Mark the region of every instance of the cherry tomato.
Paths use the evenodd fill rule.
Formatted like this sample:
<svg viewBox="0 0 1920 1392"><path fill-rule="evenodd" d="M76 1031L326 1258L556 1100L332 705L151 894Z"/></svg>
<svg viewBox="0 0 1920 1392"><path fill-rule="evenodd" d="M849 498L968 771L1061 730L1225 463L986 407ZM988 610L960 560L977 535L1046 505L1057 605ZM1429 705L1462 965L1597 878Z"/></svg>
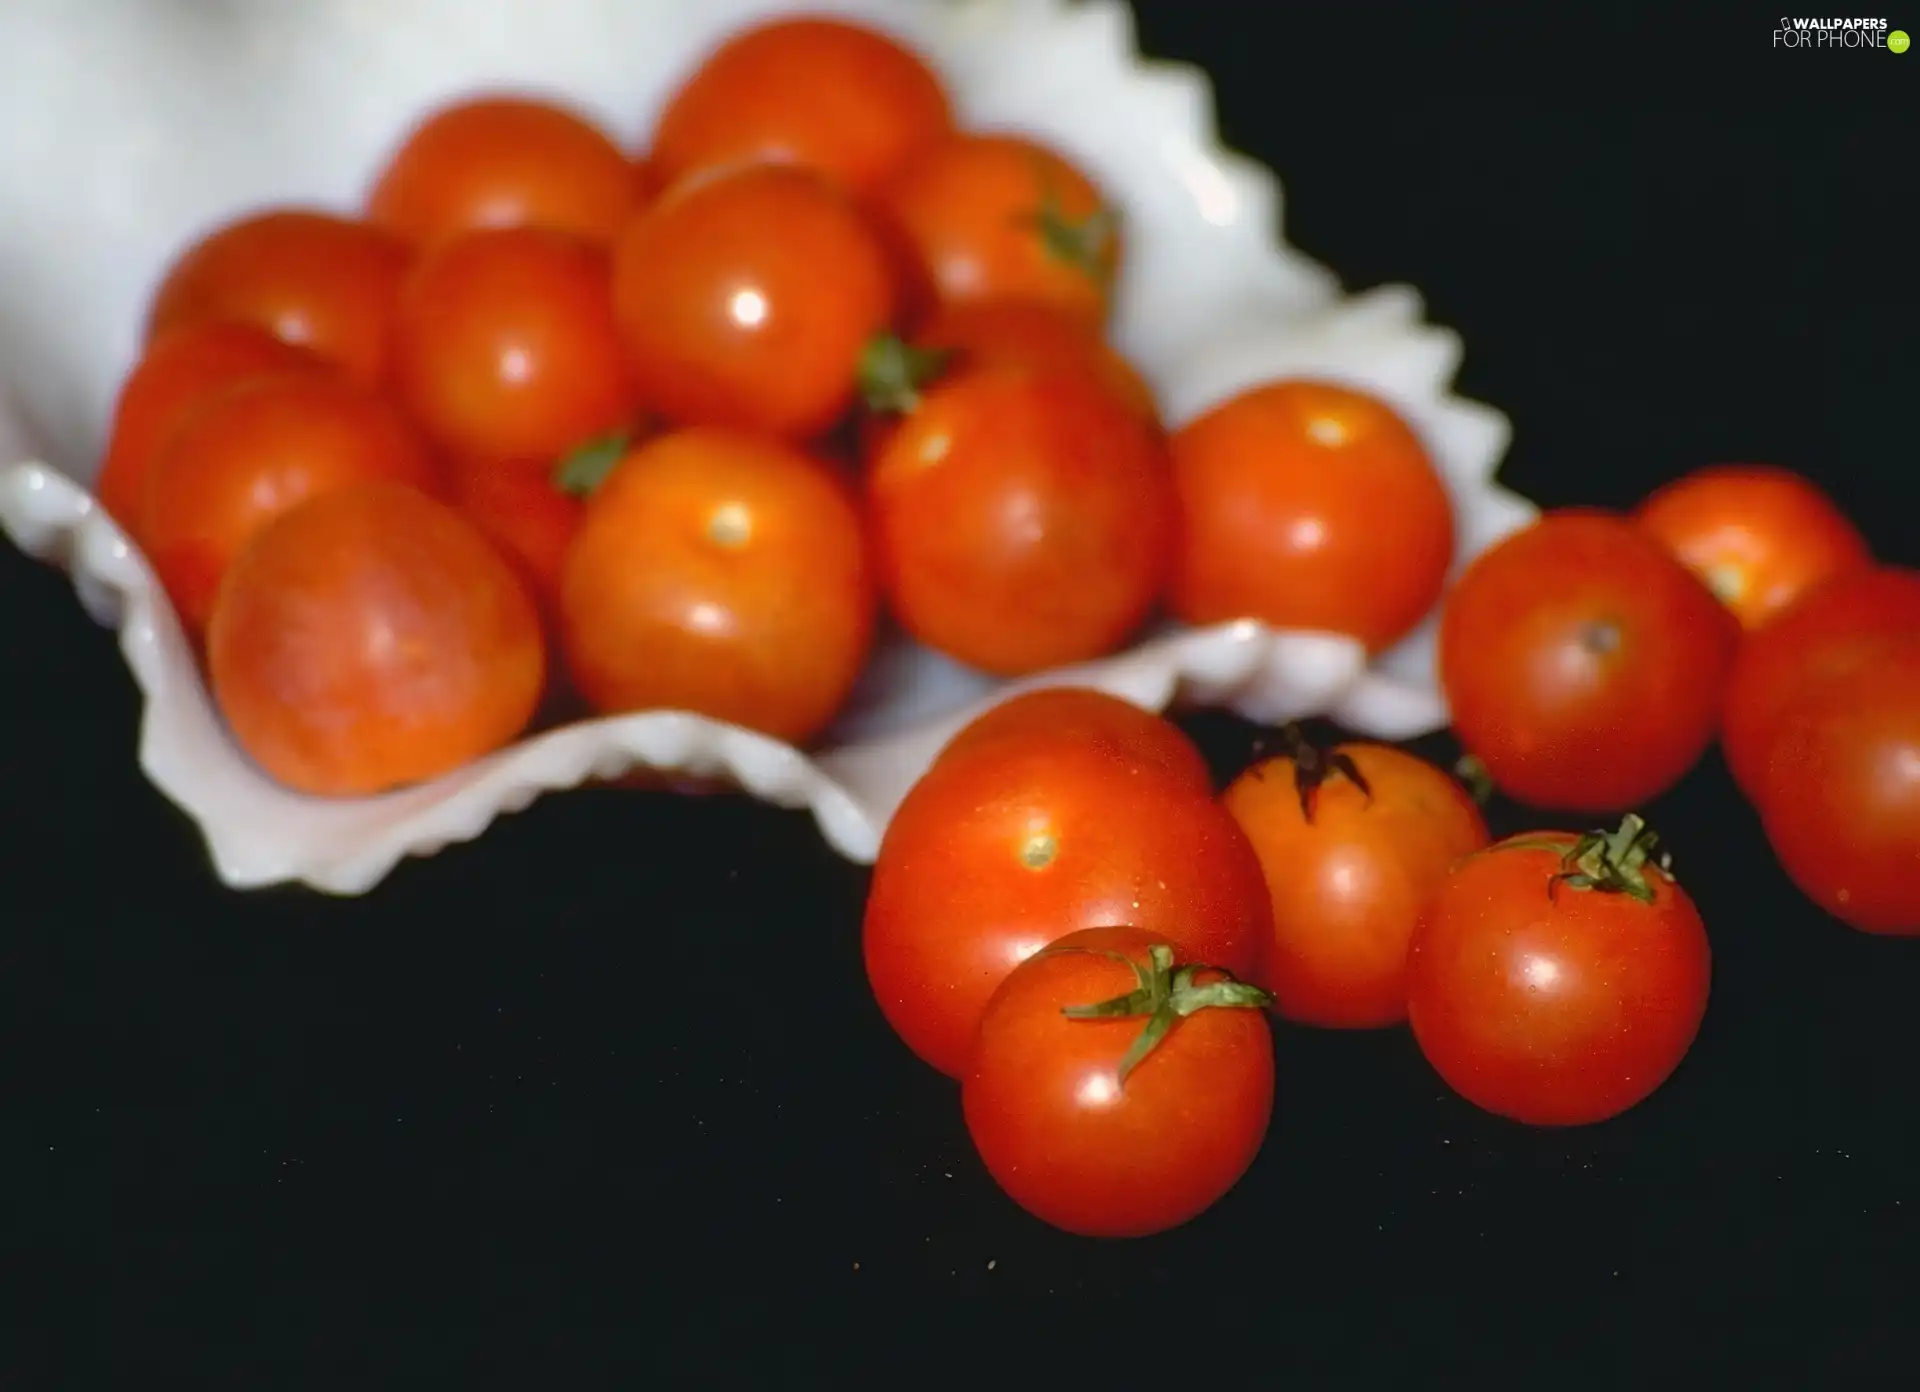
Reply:
<svg viewBox="0 0 1920 1392"><path fill-rule="evenodd" d="M527 724L543 692L545 656L536 612L517 577L480 534L451 508L404 484L381 482L348 487L310 499L273 520L236 560L222 585L207 639L213 697L242 749L268 774L296 791L321 796L367 796L445 774L512 741Z"/></svg>
<svg viewBox="0 0 1920 1392"><path fill-rule="evenodd" d="M1274 934L1263 981L1274 994L1276 1013L1299 1023L1336 1028L1372 1028L1397 1024L1406 1016L1406 959L1418 919L1457 860L1487 845L1488 831L1475 802L1451 776L1411 754L1381 744L1353 743L1322 750L1296 738L1292 752L1248 768L1227 790L1222 803L1245 831L1261 861L1272 901Z"/></svg>
<svg viewBox="0 0 1920 1392"><path fill-rule="evenodd" d="M781 162L813 170L859 196L869 193L952 129L949 101L939 80L919 57L882 33L830 17L805 17L771 21L736 34L707 57L669 101L658 121L650 154L657 177L667 184L692 174L746 162Z"/></svg>
<svg viewBox="0 0 1920 1392"><path fill-rule="evenodd" d="M157 338L124 382L115 407L109 441L96 484L99 501L136 542L146 477L155 456L178 426L211 396L247 377L326 366L323 360L249 324L203 320Z"/></svg>
<svg viewBox="0 0 1920 1392"><path fill-rule="evenodd" d="M1920 935L1920 629L1909 628L1856 668L1804 679L1774 718L1768 758L1754 791L1768 839L1789 877L1826 912L1862 932L1905 936Z"/></svg>
<svg viewBox="0 0 1920 1392"><path fill-rule="evenodd" d="M1008 300L957 303L938 310L914 333L914 346L924 351L951 355L953 367L962 369L987 363L1004 363L1040 371L1083 370L1094 376L1146 418L1158 422L1158 410L1151 389L1136 369L1082 320L1043 302Z"/></svg>
<svg viewBox="0 0 1920 1392"><path fill-rule="evenodd" d="M584 442L630 427L637 410L635 391L610 299L611 269L605 252L565 234L525 227L483 230L454 237L421 259L402 290L396 321L394 378L397 396L426 434L451 456L476 463L531 460L555 461Z"/></svg>
<svg viewBox="0 0 1920 1392"><path fill-rule="evenodd" d="M412 256L406 244L375 227L322 212L289 208L264 211L219 228L186 250L164 275L150 309L147 334L149 344L172 329L207 319L250 323L337 364L364 385L384 382L393 311Z"/></svg>
<svg viewBox="0 0 1920 1392"><path fill-rule="evenodd" d="M1894 639L1920 630L1920 572L1891 566L1846 572L1809 591L1758 631L1743 639L1728 685L1721 731L1722 748L1735 781L1751 795L1761 780L1779 713L1802 683L1858 669Z"/></svg>
<svg viewBox="0 0 1920 1392"><path fill-rule="evenodd" d="M1713 739L1740 632L1737 621L1690 572L1626 518L1592 509L1566 509L1548 514L1484 552L1457 581L1442 610L1438 667L1456 733L1504 792L1521 802L1576 812L1613 813L1652 799L1683 777Z"/></svg>
<svg viewBox="0 0 1920 1392"><path fill-rule="evenodd" d="M1260 1009L1265 993L1202 965L1181 963L1167 938L1125 927L1082 930L1068 935L1014 969L987 1004L961 1094L968 1128L982 1161L1004 1191L1029 1213L1065 1231L1087 1237L1138 1237L1165 1231L1195 1218L1234 1187L1257 1155L1270 1121L1275 1085L1271 1035Z"/></svg>
<svg viewBox="0 0 1920 1392"><path fill-rule="evenodd" d="M717 429L697 427L657 437L626 455L591 496L563 568L560 596L561 640L577 690L603 712L662 709L694 711L799 744L822 730L848 696L873 642L876 603L860 518L849 492L824 464L774 440Z"/></svg>
<svg viewBox="0 0 1920 1392"><path fill-rule="evenodd" d="M1641 1102L1666 1081L1690 1048L1707 1008L1712 961L1704 923L1686 891L1649 856L1652 838L1638 818L1629 815L1616 832L1531 834L1509 839L1460 863L1434 897L1413 942L1408 961L1408 1012L1413 1033L1425 1057L1450 1087L1479 1108L1539 1127L1577 1125L1606 1120Z"/></svg>
<svg viewBox="0 0 1920 1392"><path fill-rule="evenodd" d="M1634 517L1710 587L1748 629L1759 627L1808 589L1838 573L1868 565L1872 560L1866 540L1824 492L1809 480L1786 469L1763 465L1719 465L1698 470L1658 489L1640 504Z"/></svg>
<svg viewBox="0 0 1920 1392"><path fill-rule="evenodd" d="M895 428L878 437L867 464L867 493L883 588L902 627L922 642L981 670L1012 676L1100 656L1116 649L1144 623L1161 592L1170 563L1174 502L1163 439L1138 413L1081 374L989 367L952 375L928 388Z"/></svg>
<svg viewBox="0 0 1920 1392"><path fill-rule="evenodd" d="M1389 647L1419 624L1440 597L1454 554L1454 522L1449 495L1419 437L1391 407L1367 394L1329 382L1279 381L1256 387L1212 409L1174 434L1170 445L1185 527L1170 598L1180 617L1197 626L1250 617L1278 628L1331 631L1351 635L1375 651Z"/></svg>
<svg viewBox="0 0 1920 1392"><path fill-rule="evenodd" d="M439 487L435 463L411 426L394 406L338 375L297 372L247 379L208 401L176 430L148 472L140 531L151 563L190 634L199 632L208 620L219 583L236 555L267 522L309 497L350 484L392 478L432 492Z"/></svg>
<svg viewBox="0 0 1920 1392"><path fill-rule="evenodd" d="M674 423L747 429L804 439L825 433L852 405L862 351L893 319L896 296L886 250L855 208L830 186L802 171L774 166L753 166L682 184L626 228L615 251L613 298L643 402Z"/></svg>
<svg viewBox="0 0 1920 1392"><path fill-rule="evenodd" d="M1082 739L1156 767L1178 786L1204 795L1212 792L1211 772L1198 748L1176 724L1129 701L1093 689L1080 687L1049 687L1009 697L974 719L949 740L938 757L943 761L1037 736L1051 740Z"/></svg>
<svg viewBox="0 0 1920 1392"><path fill-rule="evenodd" d="M557 482L555 468L537 462L511 466L459 464L451 471L452 497L462 512L519 568L529 590L549 618L557 618L560 583L566 556L585 511L581 499Z"/></svg>
<svg viewBox="0 0 1920 1392"><path fill-rule="evenodd" d="M886 189L880 211L909 275L913 301L922 312L938 304L983 300L1038 300L1097 329L1106 321L1113 284L1123 252L1118 216L1091 179L1061 154L1026 137L1009 134L954 134L923 154Z"/></svg>
<svg viewBox="0 0 1920 1392"><path fill-rule="evenodd" d="M487 95L456 102L429 113L408 132L372 185L367 202L368 220L422 249L475 229L535 226L607 245L642 204L646 185L636 178L633 163L608 135L582 113L555 102L519 96Z"/></svg>
<svg viewBox="0 0 1920 1392"><path fill-rule="evenodd" d="M1127 924L1164 934L1190 956L1258 982L1272 921L1258 861L1241 830L1213 799L1176 783L1161 764L1083 740L1034 737L939 761L908 793L888 825L876 862L864 920L864 952L869 981L883 1014L908 1047L939 1071L960 1077L986 1000L1012 968L1055 939L1078 928Z"/></svg>

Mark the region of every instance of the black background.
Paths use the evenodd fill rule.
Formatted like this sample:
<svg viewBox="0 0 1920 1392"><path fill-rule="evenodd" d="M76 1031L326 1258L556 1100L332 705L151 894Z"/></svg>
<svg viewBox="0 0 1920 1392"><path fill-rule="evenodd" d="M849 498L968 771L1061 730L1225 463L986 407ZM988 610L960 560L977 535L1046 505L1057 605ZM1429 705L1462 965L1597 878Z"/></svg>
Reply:
<svg viewBox="0 0 1920 1392"><path fill-rule="evenodd" d="M1574 1132L1532 1132L1479 1115L1438 1085L1403 1032L1348 1037L1282 1029L1277 1117L1266 1151L1235 1194L1185 1231L1135 1244L1091 1244L1048 1232L999 1197L972 1158L952 1088L906 1056L866 996L857 947L864 873L827 853L805 815L612 791L555 797L352 901L221 889L192 827L143 782L134 762L138 704L111 637L84 619L62 576L0 551L10 663L0 686L9 907L0 934L0 1126L13 1274L39 1296L11 1308L10 1387L74 1386L101 1359L120 1373L229 1372L253 1388L462 1386L511 1351L533 1355L542 1384L588 1388L651 1370L682 1386L944 1374L979 1356L1015 1383L1051 1354L1076 1359L1078 1386L1170 1375L1200 1386L1237 1367L1289 1387L1451 1385L1472 1370L1501 1386L1527 1372L1561 1386L1695 1385L1709 1374L1786 1387L1908 1385L1920 1218L1913 1120L1920 1060L1920 947L1849 933L1796 899L1714 759L1651 810L1712 928L1717 981L1704 1033L1669 1087L1619 1121ZM1279 13L1268 35L1235 20L1265 7L1141 2L1142 45L1214 72L1226 138L1280 171L1290 237L1358 287L1408 280L1468 344L1461 390L1510 412L1516 435L1504 479L1543 503L1628 504L1658 480L1714 459L1774 459L1820 478L1891 559L1920 563L1906 492L1919 341L1910 189L1920 54L1777 54L1761 10L1695 30L1601 14L1509 22L1414 3ZM1193 722L1226 772L1245 758L1256 731L1211 715Z"/></svg>

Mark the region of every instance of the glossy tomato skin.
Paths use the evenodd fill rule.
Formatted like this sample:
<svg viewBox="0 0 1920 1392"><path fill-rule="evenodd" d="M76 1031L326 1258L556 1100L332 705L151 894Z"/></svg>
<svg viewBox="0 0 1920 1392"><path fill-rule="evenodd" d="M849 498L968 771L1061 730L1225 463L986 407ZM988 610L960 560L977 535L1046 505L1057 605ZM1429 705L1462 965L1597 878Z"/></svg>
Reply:
<svg viewBox="0 0 1920 1392"><path fill-rule="evenodd" d="M613 300L642 402L677 424L737 428L804 440L824 434L853 403L861 354L870 341L893 323L896 287L886 249L855 207L830 185L798 169L763 166L724 171L683 183L627 226L615 248Z"/></svg>
<svg viewBox="0 0 1920 1392"><path fill-rule="evenodd" d="M1742 642L1729 680L1721 731L1723 751L1735 781L1751 795L1762 781L1776 721L1801 685L1857 670L1897 639L1920 630L1920 571L1895 567L1877 567L1847 572L1809 591Z"/></svg>
<svg viewBox="0 0 1920 1392"><path fill-rule="evenodd" d="M910 303L918 315L959 302L1018 300L1043 303L1097 330L1107 320L1112 286L1123 256L1122 237L1112 209L1093 180L1059 153L1027 137L1000 133L956 133L927 151L884 190L879 210L908 280Z"/></svg>
<svg viewBox="0 0 1920 1392"><path fill-rule="evenodd" d="M1238 825L1210 798L1182 788L1149 759L1123 757L1082 741L1036 738L937 763L906 796L887 828L874 870L862 932L869 983L886 1019L909 1048L942 1073L960 1077L986 1000L1017 964L1070 930L1124 924L1166 934L1189 957L1258 983L1272 923L1259 863Z"/></svg>
<svg viewBox="0 0 1920 1392"><path fill-rule="evenodd" d="M564 233L522 227L481 230L454 237L420 259L401 292L395 325L394 382L397 396L429 437L450 457L477 463L543 460L554 462L588 440L629 429L637 415L637 397L611 301L611 265L605 251Z"/></svg>
<svg viewBox="0 0 1920 1392"><path fill-rule="evenodd" d="M1389 405L1364 393L1333 383L1288 380L1257 386L1217 406L1174 434L1171 449L1183 520L1182 539L1170 597L1180 617L1197 626L1251 617L1280 628L1348 633L1376 651L1390 646L1420 623L1438 600L1454 555L1454 522L1450 498L1420 438Z"/></svg>
<svg viewBox="0 0 1920 1392"><path fill-rule="evenodd" d="M292 371L327 369L323 360L305 350L286 344L262 328L243 323L203 320L166 333L152 343L122 385L116 402L108 444L94 489L101 502L136 542L146 477L153 460L175 430L208 398L248 377Z"/></svg>
<svg viewBox="0 0 1920 1392"><path fill-rule="evenodd" d="M408 243L426 250L453 236L484 228L539 227L605 246L643 204L646 185L635 177L634 165L616 143L583 113L550 101L494 93L452 103L433 111L409 130L372 184L367 199L367 219Z"/></svg>
<svg viewBox="0 0 1920 1392"><path fill-rule="evenodd" d="M1432 901L1409 951L1408 1018L1422 1053L1449 1086L1476 1107L1535 1126L1571 1126L1603 1121L1638 1104L1665 1082L1689 1049L1703 1019L1710 991L1711 955L1704 924L1685 890L1654 869L1645 874L1655 900L1647 905L1625 894L1549 884L1578 838L1569 833L1534 833L1505 841L1460 863ZM1526 844L1542 838L1550 843L1544 850Z"/></svg>
<svg viewBox="0 0 1920 1392"><path fill-rule="evenodd" d="M1178 787L1205 795L1212 792L1211 772L1199 749L1179 727L1160 715L1118 697L1089 687L1046 687L1007 698L974 719L949 740L937 757L941 760L955 759L1033 739L1087 741L1119 756L1140 760L1160 770Z"/></svg>
<svg viewBox="0 0 1920 1392"><path fill-rule="evenodd" d="M1273 994L1275 1013L1298 1023L1333 1028L1379 1028L1406 1019L1406 956L1420 917L1457 861L1488 844L1488 830L1477 806L1455 779L1422 759L1387 745L1353 742L1316 754L1318 760L1345 759L1360 776L1361 783L1335 769L1306 794L1312 817L1303 812L1299 761L1285 754L1252 766L1228 787L1222 803L1246 833L1262 863L1273 907L1274 934L1263 982Z"/></svg>
<svg viewBox="0 0 1920 1392"><path fill-rule="evenodd" d="M968 1129L987 1169L1014 1202L1045 1222L1079 1236L1117 1238L1152 1235L1192 1220L1226 1194L1244 1175L1259 1151L1271 1118L1275 1084L1271 1032L1260 1010L1204 1008L1179 1021L1155 1049L1121 1080L1119 1065L1144 1023L1141 1019L1082 1020L1065 1017L1061 1009L1120 997L1137 988L1134 973L1110 952L1145 965L1149 947L1166 939L1127 927L1074 932L1011 972L986 1007L961 1093Z"/></svg>
<svg viewBox="0 0 1920 1392"><path fill-rule="evenodd" d="M955 303L938 309L915 331L915 347L949 353L951 366L958 370L990 364L1005 364L1041 372L1061 370L1086 372L1136 409L1143 418L1158 423L1159 415L1153 392L1139 372L1082 319L1043 302L1014 300L984 300Z"/></svg>
<svg viewBox="0 0 1920 1392"><path fill-rule="evenodd" d="M247 379L207 401L174 432L148 472L140 531L151 562L190 634L200 632L209 618L221 579L240 551L268 522L310 497L356 483L391 478L431 492L441 488L436 462L409 422L391 403L337 374L299 371Z"/></svg>
<svg viewBox="0 0 1920 1392"><path fill-rule="evenodd" d="M821 731L844 703L872 645L877 604L860 518L849 490L823 463L770 438L708 428L676 431L649 440L622 459L591 496L563 567L560 595L561 641L577 690L603 713L662 708L693 711L799 744Z"/></svg>
<svg viewBox="0 0 1920 1392"><path fill-rule="evenodd" d="M543 691L545 658L537 615L518 578L479 533L450 507L405 484L379 481L317 496L277 518L245 549L224 580L208 632L208 660L213 697L239 744L264 771L294 791L321 796L367 796L442 775L509 743L529 722Z"/></svg>
<svg viewBox="0 0 1920 1392"><path fill-rule="evenodd" d="M867 462L867 495L883 589L900 624L920 641L978 669L1010 677L1107 654L1123 644L1147 619L1163 587L1171 557L1174 500L1162 438L1136 412L1078 373L1039 373L1002 366L962 372L931 386L898 425L879 436Z"/></svg>
<svg viewBox="0 0 1920 1392"><path fill-rule="evenodd" d="M393 311L413 255L406 244L369 224L314 210L281 207L253 214L217 229L184 251L165 274L150 306L147 333L149 345L171 329L207 319L250 323L332 362L364 385L377 386L385 382Z"/></svg>
<svg viewBox="0 0 1920 1392"><path fill-rule="evenodd" d="M948 98L938 77L917 55L880 32L837 19L811 16L770 21L737 33L708 56L669 101L657 123L649 156L656 176L665 184L702 172L747 162L785 163L811 170L860 197L872 192L949 132L953 124Z"/></svg>
<svg viewBox="0 0 1920 1392"><path fill-rule="evenodd" d="M1820 675L1802 683L1777 714L1766 763L1753 795L1769 841L1790 879L1823 910L1855 929L1873 934L1920 936L1920 630L1910 629L1853 669Z"/></svg>
<svg viewBox="0 0 1920 1392"><path fill-rule="evenodd" d="M1567 509L1550 513L1483 552L1456 582L1442 609L1438 668L1456 732L1503 792L1526 804L1576 812L1612 813L1649 801L1683 777L1712 741L1740 634L1738 623L1697 579L1627 518L1593 509Z"/></svg>
<svg viewBox="0 0 1920 1392"><path fill-rule="evenodd" d="M1810 480L1782 467L1750 464L1708 466L1657 489L1635 509L1635 519L1657 537L1729 607L1747 629L1758 628L1803 593L1835 575L1871 564L1868 542L1826 494Z"/></svg>

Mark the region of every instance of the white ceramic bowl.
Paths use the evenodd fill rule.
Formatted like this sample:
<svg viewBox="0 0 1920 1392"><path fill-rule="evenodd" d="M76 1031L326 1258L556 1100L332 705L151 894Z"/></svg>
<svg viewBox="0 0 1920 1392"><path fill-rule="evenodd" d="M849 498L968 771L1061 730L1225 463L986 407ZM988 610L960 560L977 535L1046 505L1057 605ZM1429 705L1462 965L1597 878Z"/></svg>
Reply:
<svg viewBox="0 0 1920 1392"><path fill-rule="evenodd" d="M1084 163L1125 207L1131 239L1114 332L1159 390L1174 424L1267 375L1314 375L1349 381L1393 401L1423 436L1443 469L1460 519L1462 560L1532 516L1530 506L1491 482L1509 432L1500 414L1452 395L1458 337L1423 323L1417 294L1397 287L1343 300L1334 277L1279 238L1280 192L1269 172L1219 147L1203 75L1137 56L1128 9L1112 0L702 0L257 0L7 0L0 7L0 523L22 549L67 568L88 613L113 626L145 699L140 760L153 782L200 823L218 875L235 888L297 880L338 895L367 891L402 858L468 839L542 793L642 767L727 780L773 804L810 807L828 843L853 860L871 860L894 807L951 733L1005 688L909 645L882 652L825 747L812 755L733 726L671 711L596 720L545 733L435 782L371 800L335 802L296 797L261 776L226 737L170 610L144 562L87 493L118 382L135 358L146 297L160 269L193 236L253 205L287 202L353 207L378 161L410 120L433 104L480 87L509 85L564 94L637 143L676 79L726 32L747 20L797 8L861 16L913 42L944 74L969 125L1028 129ZM1157 709L1179 695L1267 720L1327 713L1360 732L1397 739L1444 725L1427 630L1370 665L1350 639L1242 624L1166 632L1118 657L1017 684L1087 683Z"/></svg>

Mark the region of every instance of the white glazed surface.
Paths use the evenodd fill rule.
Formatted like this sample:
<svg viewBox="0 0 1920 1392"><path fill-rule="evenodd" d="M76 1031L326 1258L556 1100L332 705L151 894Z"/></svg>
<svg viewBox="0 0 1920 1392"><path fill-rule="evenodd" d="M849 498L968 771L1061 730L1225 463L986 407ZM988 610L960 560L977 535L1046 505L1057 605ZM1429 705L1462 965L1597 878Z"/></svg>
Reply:
<svg viewBox="0 0 1920 1392"><path fill-rule="evenodd" d="M89 0L7 0L0 8L0 524L23 550L66 568L88 613L113 626L145 701L139 756L151 780L201 826L217 874L237 889L295 880L337 895L365 893L402 859L470 839L543 793L643 767L730 782L775 805L810 808L829 844L850 859L870 861L895 806L954 730L1007 689L909 644L883 650L824 747L812 755L733 726L682 713L644 713L585 722L536 736L443 779L376 799L332 802L293 796L259 774L226 737L168 604L141 558L86 493L118 383L136 355L146 296L163 266L193 236L251 206L289 202L350 208L396 135L425 108L475 88L509 86L561 94L637 143L675 80L726 31L751 18L799 8L861 16L916 44L945 76L968 125L1031 130L1087 166L1128 214L1130 260L1118 294L1115 337L1153 382L1174 425L1267 376L1315 376L1350 382L1393 402L1425 439L1456 504L1462 562L1533 515L1530 505L1492 483L1509 431L1501 414L1451 393L1460 340L1423 322L1418 295L1398 286L1343 300L1333 276L1279 239L1279 189L1268 172L1218 146L1205 79L1191 69L1139 59L1124 4L1038 0L494 0ZM1446 723L1432 671L1432 624L1371 664L1350 639L1236 623L1203 630L1167 629L1124 655L1016 684L1087 683L1157 710L1178 696L1270 721L1324 713L1365 734L1401 739Z"/></svg>

